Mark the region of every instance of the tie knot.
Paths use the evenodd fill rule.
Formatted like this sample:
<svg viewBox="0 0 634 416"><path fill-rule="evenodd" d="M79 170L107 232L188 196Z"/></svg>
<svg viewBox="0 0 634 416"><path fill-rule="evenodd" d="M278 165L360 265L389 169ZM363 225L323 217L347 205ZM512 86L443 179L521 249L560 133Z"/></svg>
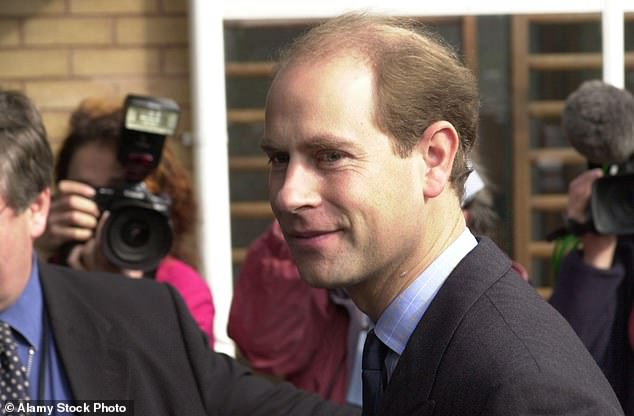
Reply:
<svg viewBox="0 0 634 416"><path fill-rule="evenodd" d="M364 348L362 361L363 365L363 369L370 370L381 370L384 366L384 362L389 349L376 335L374 330L370 330L367 335Z"/></svg>

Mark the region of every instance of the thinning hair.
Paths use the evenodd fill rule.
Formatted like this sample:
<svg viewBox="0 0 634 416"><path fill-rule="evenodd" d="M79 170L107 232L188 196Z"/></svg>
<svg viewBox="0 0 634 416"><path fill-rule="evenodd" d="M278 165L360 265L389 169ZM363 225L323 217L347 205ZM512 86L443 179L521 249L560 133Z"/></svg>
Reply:
<svg viewBox="0 0 634 416"><path fill-rule="evenodd" d="M468 156L476 140L479 120L479 97L475 78L459 59L454 51L440 38L410 18L374 15L366 13L349 13L329 20L313 28L290 44L281 54L278 63L276 76L282 73L286 68L296 64L311 63L345 56L357 58L371 68L374 76L375 120L379 128L393 138L393 151L402 157L407 157L419 141L425 129L434 122L444 120L450 122L457 130L460 140L450 179L454 189L461 193L469 171Z"/></svg>

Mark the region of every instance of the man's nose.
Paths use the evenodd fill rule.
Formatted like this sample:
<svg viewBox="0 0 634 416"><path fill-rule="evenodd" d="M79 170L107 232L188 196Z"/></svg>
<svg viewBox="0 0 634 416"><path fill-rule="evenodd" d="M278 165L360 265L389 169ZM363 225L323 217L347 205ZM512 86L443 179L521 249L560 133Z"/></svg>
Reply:
<svg viewBox="0 0 634 416"><path fill-rule="evenodd" d="M305 164L300 162L290 162L283 176L279 178L280 181L278 189L272 202L274 210L286 212L294 213L306 208L318 206L320 199L320 194L319 190L321 181L319 176L315 171Z"/></svg>

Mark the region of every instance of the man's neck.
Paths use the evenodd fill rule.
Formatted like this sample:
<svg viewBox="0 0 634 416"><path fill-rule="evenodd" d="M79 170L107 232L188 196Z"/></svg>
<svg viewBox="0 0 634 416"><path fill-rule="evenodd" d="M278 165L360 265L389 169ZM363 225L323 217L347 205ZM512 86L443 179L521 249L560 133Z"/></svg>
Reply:
<svg viewBox="0 0 634 416"><path fill-rule="evenodd" d="M466 227L464 217L460 215L451 216L451 220L436 223L425 230L421 230L422 248L408 264L404 265L396 265L392 271L383 275L370 278L357 285L347 288L350 296L356 305L375 322L391 302L401 293L443 252L459 237Z"/></svg>

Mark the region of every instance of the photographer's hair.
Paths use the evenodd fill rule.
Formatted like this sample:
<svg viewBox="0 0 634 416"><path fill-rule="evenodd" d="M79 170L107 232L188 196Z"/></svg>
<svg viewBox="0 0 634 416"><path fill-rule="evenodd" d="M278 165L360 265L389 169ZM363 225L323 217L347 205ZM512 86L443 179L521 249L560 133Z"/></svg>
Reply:
<svg viewBox="0 0 634 416"><path fill-rule="evenodd" d="M30 99L21 92L0 90L0 193L8 205L19 213L26 209L35 199L39 194L51 185L53 158L51 149L41 117L37 109Z"/></svg>
<svg viewBox="0 0 634 416"><path fill-rule="evenodd" d="M442 40L412 20L400 17L380 16L363 13L349 13L329 20L313 28L295 41L282 53L278 65L278 75L291 65L352 55L373 68L375 88L375 119L379 128L394 138L393 151L402 157L407 157L419 141L424 130L436 121L446 120L456 128L461 139L451 175L451 183L460 196L469 170L467 162L470 151L476 139L479 119L479 100L476 80L472 73L460 61L452 49Z"/></svg>
<svg viewBox="0 0 634 416"><path fill-rule="evenodd" d="M94 143L111 148L115 153L122 136L123 110L123 100L116 100L101 98L87 98L81 102L79 106L73 113L70 120L70 130L59 151L55 169L56 181L67 179L70 163L77 150L88 144ZM167 140L164 145L159 165L144 181L149 191L156 194L165 194L171 201L170 216L174 233L174 238L170 254L192 265L196 264L194 253L187 252L185 241L186 234L192 232L197 222L197 206L190 178L187 172L178 161Z"/></svg>

